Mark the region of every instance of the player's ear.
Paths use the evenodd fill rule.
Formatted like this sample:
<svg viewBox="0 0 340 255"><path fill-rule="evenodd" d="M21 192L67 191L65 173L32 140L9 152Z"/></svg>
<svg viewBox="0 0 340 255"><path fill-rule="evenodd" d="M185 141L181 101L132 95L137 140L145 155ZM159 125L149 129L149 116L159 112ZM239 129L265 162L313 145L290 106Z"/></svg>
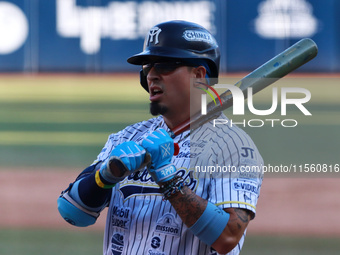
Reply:
<svg viewBox="0 0 340 255"><path fill-rule="evenodd" d="M205 83L207 82L205 78L206 78L206 71L205 67L201 66L197 66L199 67L192 68L192 76L190 77L195 78L195 82L201 83Z"/></svg>
<svg viewBox="0 0 340 255"><path fill-rule="evenodd" d="M206 70L205 67L201 66L197 66L199 67L194 68L195 78L200 78L198 79L205 78L206 74Z"/></svg>

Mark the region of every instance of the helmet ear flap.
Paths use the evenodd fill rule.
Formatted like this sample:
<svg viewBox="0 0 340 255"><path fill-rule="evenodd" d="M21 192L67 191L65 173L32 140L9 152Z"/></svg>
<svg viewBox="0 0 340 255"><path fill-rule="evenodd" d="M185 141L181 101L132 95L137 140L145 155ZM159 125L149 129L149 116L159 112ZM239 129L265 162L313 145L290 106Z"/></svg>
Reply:
<svg viewBox="0 0 340 255"><path fill-rule="evenodd" d="M147 79L143 72L143 69L141 69L140 72L140 83L143 88L148 92L149 92L148 87Z"/></svg>

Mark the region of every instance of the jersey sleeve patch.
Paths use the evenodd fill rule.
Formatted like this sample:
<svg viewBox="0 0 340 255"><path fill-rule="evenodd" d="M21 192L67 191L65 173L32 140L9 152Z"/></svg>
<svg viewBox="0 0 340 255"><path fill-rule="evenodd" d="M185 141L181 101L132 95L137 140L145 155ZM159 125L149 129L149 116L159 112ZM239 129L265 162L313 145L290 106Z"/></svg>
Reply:
<svg viewBox="0 0 340 255"><path fill-rule="evenodd" d="M240 163L246 165L256 165L258 163L255 157L255 153L256 153L254 149L250 147L248 147L242 146L240 152Z"/></svg>
<svg viewBox="0 0 340 255"><path fill-rule="evenodd" d="M238 180L240 179L237 179L232 181L232 189L236 191L238 191L249 192L255 195L258 195L259 193L259 188L257 184L253 182Z"/></svg>

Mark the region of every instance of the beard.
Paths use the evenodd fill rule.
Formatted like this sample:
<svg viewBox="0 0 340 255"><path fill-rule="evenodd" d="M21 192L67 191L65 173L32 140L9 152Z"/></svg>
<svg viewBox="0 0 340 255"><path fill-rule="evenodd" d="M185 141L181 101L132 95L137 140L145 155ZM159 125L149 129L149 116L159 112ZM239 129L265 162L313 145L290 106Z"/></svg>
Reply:
<svg viewBox="0 0 340 255"><path fill-rule="evenodd" d="M167 112L168 112L168 108L165 106L160 105L159 102L151 102L150 105L150 111L151 115L156 116L160 114L163 115Z"/></svg>

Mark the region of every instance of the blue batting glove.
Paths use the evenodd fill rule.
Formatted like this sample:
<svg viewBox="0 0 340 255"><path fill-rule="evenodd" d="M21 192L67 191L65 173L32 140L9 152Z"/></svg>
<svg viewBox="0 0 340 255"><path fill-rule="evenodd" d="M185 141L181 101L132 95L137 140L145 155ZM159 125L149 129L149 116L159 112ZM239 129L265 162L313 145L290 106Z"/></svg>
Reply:
<svg viewBox="0 0 340 255"><path fill-rule="evenodd" d="M150 174L156 183L162 183L171 180L175 176L176 170L175 166L171 162L174 152L174 144L173 140L165 130L160 128L153 132L145 138L142 142L142 147L146 149L146 150L151 156L151 167L148 169Z"/></svg>
<svg viewBox="0 0 340 255"><path fill-rule="evenodd" d="M146 150L135 142L129 141L130 142L125 142L115 147L112 151L109 158L101 165L100 172L101 176L107 181L111 183L117 183L140 168L144 162Z"/></svg>

